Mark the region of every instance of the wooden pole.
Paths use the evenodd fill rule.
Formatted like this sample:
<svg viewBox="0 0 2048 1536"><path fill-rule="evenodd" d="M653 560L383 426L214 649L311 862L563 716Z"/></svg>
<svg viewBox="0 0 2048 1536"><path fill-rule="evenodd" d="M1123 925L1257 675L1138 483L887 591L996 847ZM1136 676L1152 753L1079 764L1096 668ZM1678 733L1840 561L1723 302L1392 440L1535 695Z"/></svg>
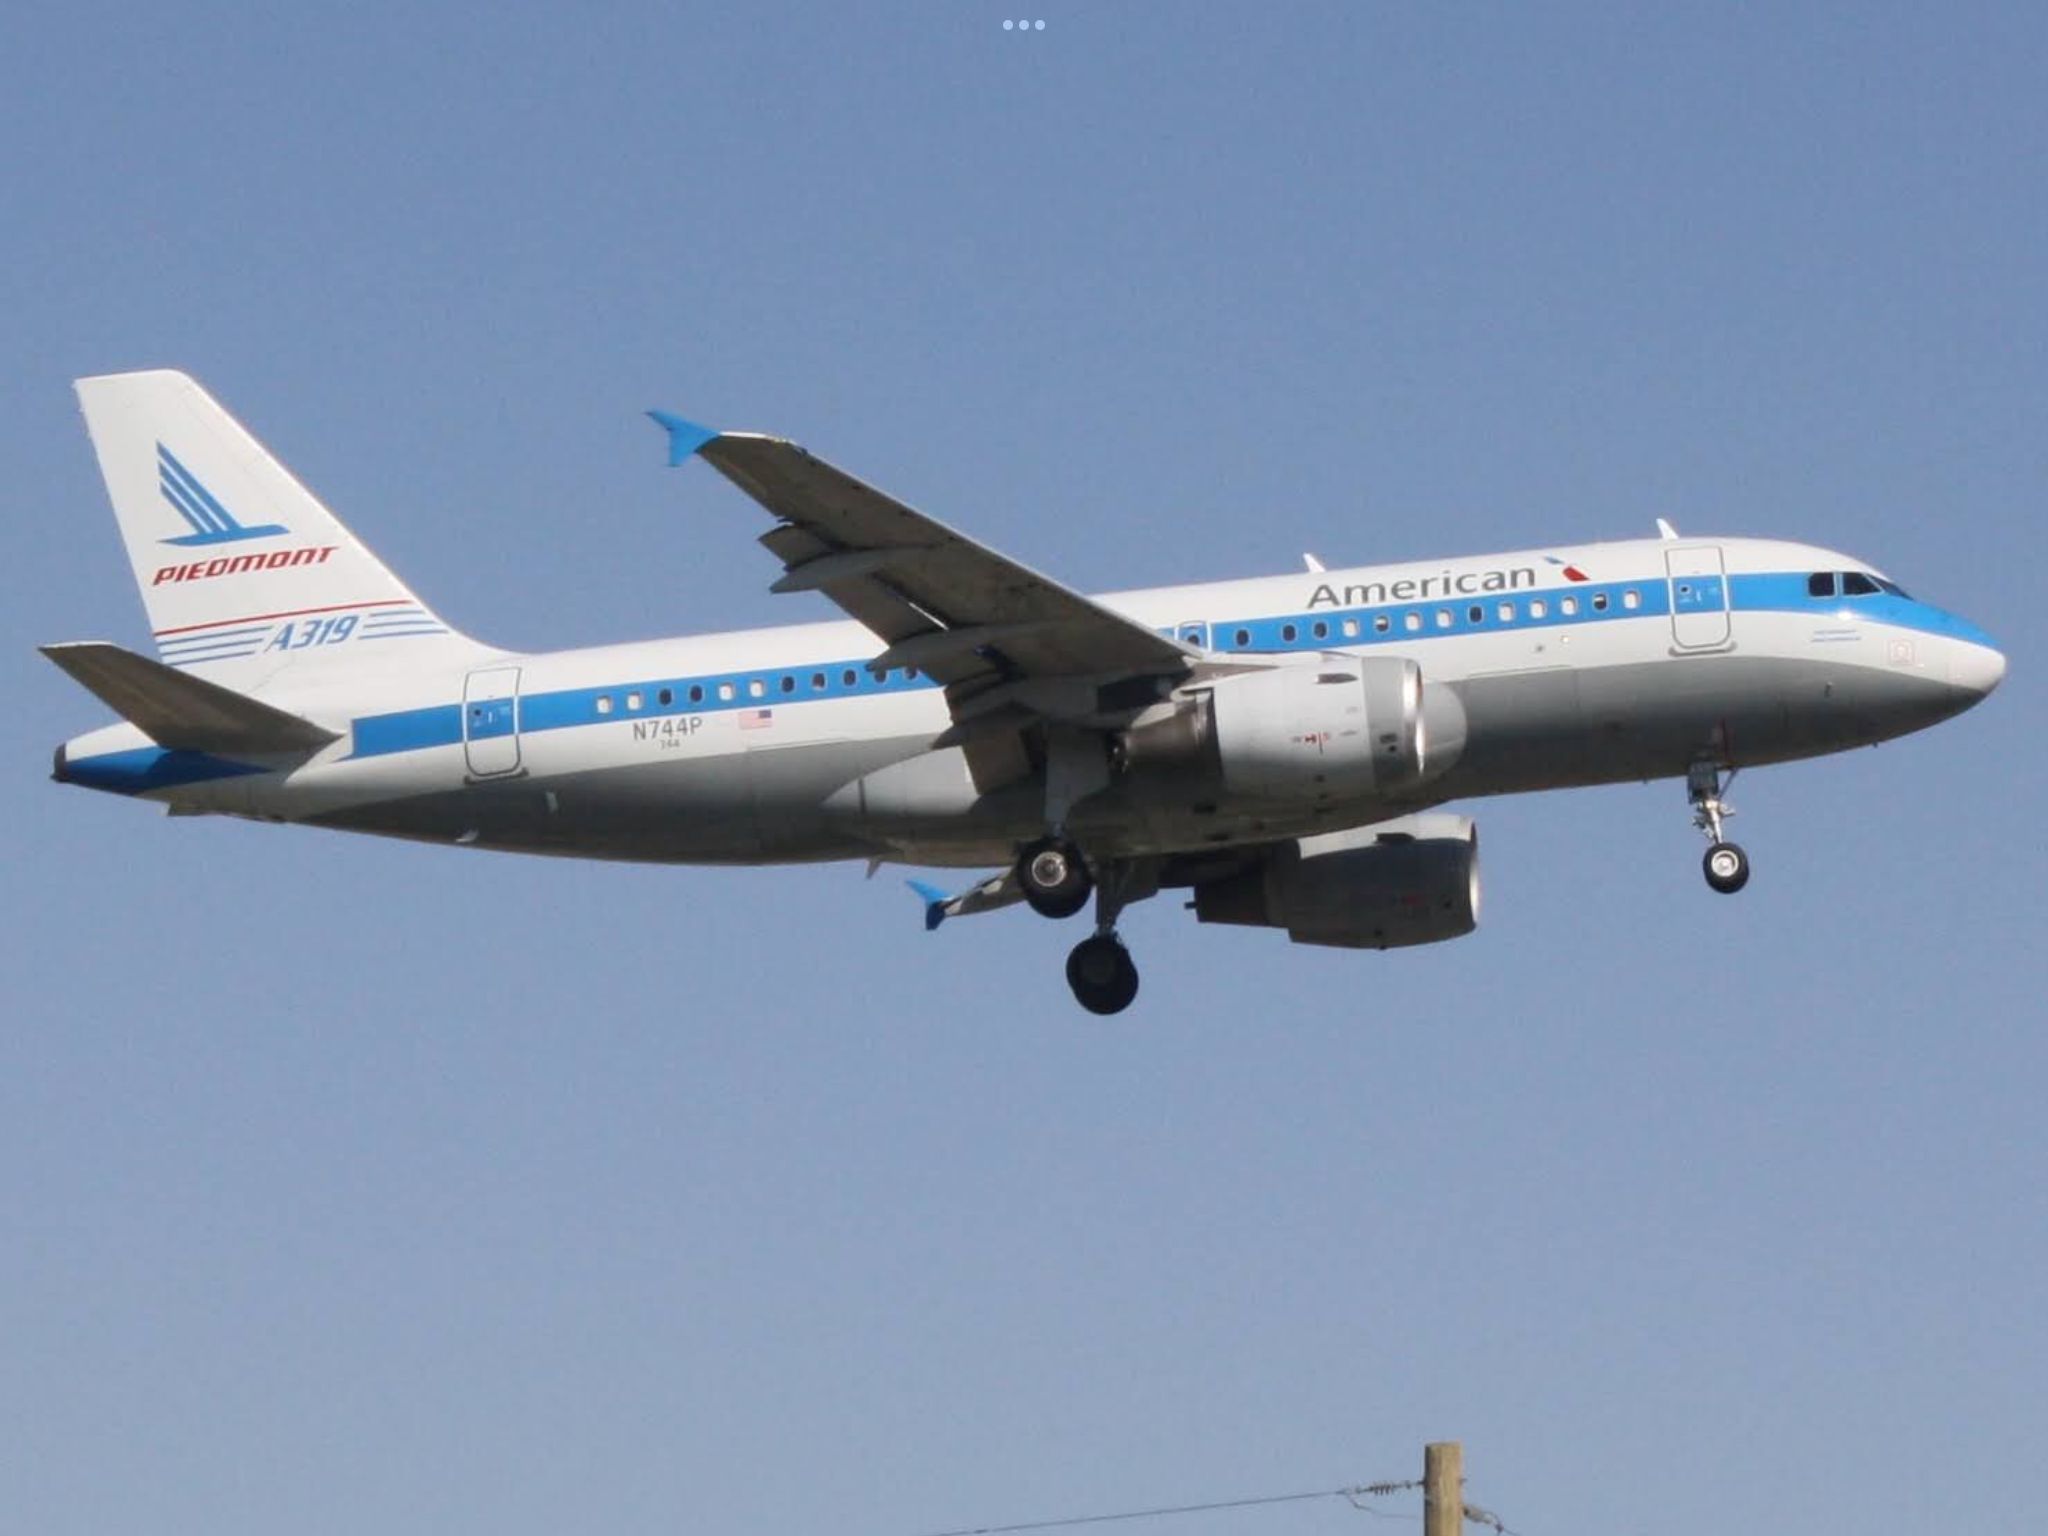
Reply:
<svg viewBox="0 0 2048 1536"><path fill-rule="evenodd" d="M1462 1448L1458 1441L1426 1444L1424 1476L1424 1536L1462 1536Z"/></svg>

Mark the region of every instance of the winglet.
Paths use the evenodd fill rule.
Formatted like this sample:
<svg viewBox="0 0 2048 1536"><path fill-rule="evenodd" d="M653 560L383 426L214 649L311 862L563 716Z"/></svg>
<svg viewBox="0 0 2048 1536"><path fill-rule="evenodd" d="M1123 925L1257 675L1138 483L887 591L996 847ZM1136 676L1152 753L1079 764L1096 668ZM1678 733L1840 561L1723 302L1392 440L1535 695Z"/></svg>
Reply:
<svg viewBox="0 0 2048 1536"><path fill-rule="evenodd" d="M674 414L658 410L649 410L646 414L669 433L669 463L671 467L682 465L693 455L722 434L715 430L704 427Z"/></svg>
<svg viewBox="0 0 2048 1536"><path fill-rule="evenodd" d="M924 902L924 920L926 931L935 931L945 919L950 899L944 891L932 885L915 880L906 880L906 885Z"/></svg>

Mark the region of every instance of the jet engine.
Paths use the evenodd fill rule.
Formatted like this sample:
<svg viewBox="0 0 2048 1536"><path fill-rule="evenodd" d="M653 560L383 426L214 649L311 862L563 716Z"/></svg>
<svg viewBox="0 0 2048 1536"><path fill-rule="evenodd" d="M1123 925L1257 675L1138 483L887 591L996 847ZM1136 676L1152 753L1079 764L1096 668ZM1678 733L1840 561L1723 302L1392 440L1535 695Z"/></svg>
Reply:
<svg viewBox="0 0 2048 1536"><path fill-rule="evenodd" d="M1431 718L1445 719L1452 735L1450 759L1462 743L1463 716L1454 696L1446 693L1441 707L1426 710L1421 670L1407 658L1327 655L1214 679L1174 700L1167 713L1136 723L1118 739L1119 760L1130 773L1193 773L1216 783L1224 794L1254 799L1339 801L1397 792L1431 775Z"/></svg>
<svg viewBox="0 0 2048 1536"><path fill-rule="evenodd" d="M1468 817L1434 813L1278 844L1253 867L1194 887L1194 906L1199 921L1284 928L1293 942L1343 947L1384 949L1439 942L1469 934L1477 926L1479 892L1476 826Z"/></svg>

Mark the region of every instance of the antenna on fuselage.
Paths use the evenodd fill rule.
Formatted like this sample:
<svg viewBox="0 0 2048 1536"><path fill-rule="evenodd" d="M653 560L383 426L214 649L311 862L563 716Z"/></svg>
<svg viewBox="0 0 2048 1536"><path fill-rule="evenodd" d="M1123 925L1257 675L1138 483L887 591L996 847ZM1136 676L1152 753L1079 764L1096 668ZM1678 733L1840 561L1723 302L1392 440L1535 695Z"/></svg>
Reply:
<svg viewBox="0 0 2048 1536"><path fill-rule="evenodd" d="M1656 526L1662 539L1666 541L1676 541L1681 536L1668 520L1660 516L1655 519Z"/></svg>
<svg viewBox="0 0 2048 1536"><path fill-rule="evenodd" d="M1322 573L1326 570L1326 566L1314 553L1304 552L1302 556L1307 571L1311 573Z"/></svg>

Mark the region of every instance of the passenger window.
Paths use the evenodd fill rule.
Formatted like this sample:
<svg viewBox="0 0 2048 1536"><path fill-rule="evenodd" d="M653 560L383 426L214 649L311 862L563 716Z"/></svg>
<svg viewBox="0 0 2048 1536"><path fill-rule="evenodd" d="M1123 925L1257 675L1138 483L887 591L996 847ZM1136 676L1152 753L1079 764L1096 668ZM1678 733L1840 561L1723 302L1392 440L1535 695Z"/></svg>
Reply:
<svg viewBox="0 0 2048 1536"><path fill-rule="evenodd" d="M1544 599L1530 599L1528 607L1529 614L1532 619L1544 619L1547 614L1547 605Z"/></svg>
<svg viewBox="0 0 2048 1536"><path fill-rule="evenodd" d="M1388 632L1391 627L1391 620L1389 615L1382 613L1375 616L1374 621L1375 632L1383 634Z"/></svg>
<svg viewBox="0 0 2048 1536"><path fill-rule="evenodd" d="M1509 602L1501 602L1497 608L1497 618L1504 623L1510 623L1514 621L1515 611L1513 604Z"/></svg>
<svg viewBox="0 0 2048 1536"><path fill-rule="evenodd" d="M1441 608L1436 611L1435 621L1438 628L1449 628L1452 622L1452 616L1450 610Z"/></svg>
<svg viewBox="0 0 2048 1536"><path fill-rule="evenodd" d="M1576 597L1567 596L1560 599L1559 607L1561 615L1569 617L1577 613L1578 606Z"/></svg>
<svg viewBox="0 0 2048 1536"><path fill-rule="evenodd" d="M1312 634L1317 639L1327 638L1329 632L1327 623L1319 620L1315 622L1312 628Z"/></svg>
<svg viewBox="0 0 2048 1536"><path fill-rule="evenodd" d="M747 689L749 696L756 698L762 697L765 691L763 680L757 678L748 680Z"/></svg>
<svg viewBox="0 0 2048 1536"><path fill-rule="evenodd" d="M1281 632L1282 641L1292 643L1297 637L1296 626L1290 623L1283 626Z"/></svg>
<svg viewBox="0 0 2048 1536"><path fill-rule="evenodd" d="M827 685L826 673L816 672L812 675L811 686L813 691L823 691Z"/></svg>
<svg viewBox="0 0 2048 1536"><path fill-rule="evenodd" d="M1592 594L1591 603L1594 610L1600 612L1606 611L1609 603L1608 595L1604 592Z"/></svg>
<svg viewBox="0 0 2048 1536"><path fill-rule="evenodd" d="M1640 604L1640 593L1634 589L1627 589L1623 595L1623 608L1629 610L1636 610Z"/></svg>
<svg viewBox="0 0 2048 1536"><path fill-rule="evenodd" d="M1248 630L1241 628L1234 633L1234 643L1236 647L1241 648L1247 647L1250 642L1250 636Z"/></svg>
<svg viewBox="0 0 2048 1536"><path fill-rule="evenodd" d="M726 682L718 685L718 695L721 700L729 702L735 698L735 688L732 683Z"/></svg>
<svg viewBox="0 0 2048 1536"><path fill-rule="evenodd" d="M701 703L706 693L702 685L692 685L689 690L689 699L691 703Z"/></svg>
<svg viewBox="0 0 2048 1536"><path fill-rule="evenodd" d="M1484 622L1484 610L1483 605L1475 604L1470 606L1468 613L1469 621L1474 625Z"/></svg>
<svg viewBox="0 0 2048 1536"><path fill-rule="evenodd" d="M1874 595L1878 590L1876 583L1868 576L1859 572L1849 572L1842 577L1843 594L1850 596Z"/></svg>
<svg viewBox="0 0 2048 1536"><path fill-rule="evenodd" d="M642 694L637 691L631 691L625 697L625 707L630 711L637 711L642 708L643 700Z"/></svg>
<svg viewBox="0 0 2048 1536"><path fill-rule="evenodd" d="M667 707L673 703L674 695L672 689L664 687L657 693L657 701L660 706Z"/></svg>
<svg viewBox="0 0 2048 1536"><path fill-rule="evenodd" d="M1422 627L1422 615L1417 611L1409 611L1404 616L1404 628L1410 632L1419 631Z"/></svg>
<svg viewBox="0 0 2048 1536"><path fill-rule="evenodd" d="M780 680L780 688L782 693L787 694L792 693L795 688L795 680L792 675L784 674Z"/></svg>
<svg viewBox="0 0 2048 1536"><path fill-rule="evenodd" d="M1349 618L1343 621L1342 629L1344 635L1348 638L1356 638L1360 633L1359 620Z"/></svg>
<svg viewBox="0 0 2048 1536"><path fill-rule="evenodd" d="M595 702L596 712L600 715L607 715L612 712L613 702L609 695L599 695Z"/></svg>
<svg viewBox="0 0 2048 1536"><path fill-rule="evenodd" d="M904 668L903 676L906 681L910 681L914 680L919 676L919 672L916 667L913 666Z"/></svg>
<svg viewBox="0 0 2048 1536"><path fill-rule="evenodd" d="M843 672L842 685L850 688L856 686L858 682L858 673L856 669L849 668Z"/></svg>

